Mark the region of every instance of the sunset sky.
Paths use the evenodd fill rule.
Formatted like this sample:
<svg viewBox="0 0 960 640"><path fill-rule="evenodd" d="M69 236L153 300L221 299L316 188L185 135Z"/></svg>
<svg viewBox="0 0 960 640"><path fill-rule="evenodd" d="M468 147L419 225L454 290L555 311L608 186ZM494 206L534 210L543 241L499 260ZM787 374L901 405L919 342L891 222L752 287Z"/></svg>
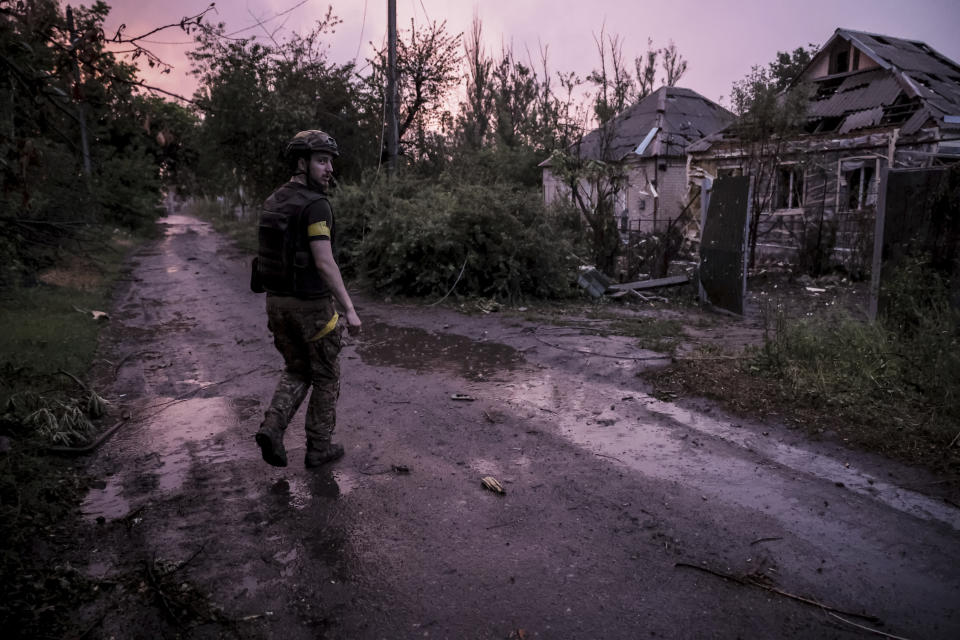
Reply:
<svg viewBox="0 0 960 640"><path fill-rule="evenodd" d="M630 60L646 51L648 37L660 48L672 39L690 66L679 84L726 104L731 84L748 73L752 65L768 63L779 50L789 50L812 43L823 44L838 26L922 41L953 60L960 62L960 0L806 0L788 3L771 0L728 0L724 1L668 0L657 2L602 0L567 2L560 0L486 0L482 3L435 0L397 0L399 28L407 28L412 17L419 25L431 20L446 20L452 33L468 30L475 11L482 18L488 49L495 52L507 44L525 61L528 53L536 62L540 45L548 46L551 71L574 71L584 77L599 61L594 38L604 26L607 33L621 36L625 58ZM293 31L306 31L330 4L343 22L329 40L331 60L341 63L356 59L361 67L371 51L370 41L380 44L386 36L386 0L233 0L219 0L209 19L225 22L229 32L241 30L266 19L269 29L279 28L278 39ZM108 37L124 22L129 36L192 15L207 7L210 0L169 0L145 3L140 0L114 0L106 26ZM154 85L189 96L196 86L185 54L191 39L175 28L151 36L150 49L175 68L168 76L143 75ZM266 36L262 28L255 27L237 34ZM274 17L292 8L285 16Z"/></svg>

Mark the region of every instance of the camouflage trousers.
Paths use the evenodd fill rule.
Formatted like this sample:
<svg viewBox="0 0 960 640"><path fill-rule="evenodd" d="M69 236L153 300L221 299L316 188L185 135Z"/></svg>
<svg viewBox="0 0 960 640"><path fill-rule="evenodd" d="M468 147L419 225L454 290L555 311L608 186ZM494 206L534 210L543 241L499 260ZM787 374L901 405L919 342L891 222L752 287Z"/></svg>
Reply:
<svg viewBox="0 0 960 640"><path fill-rule="evenodd" d="M332 299L302 300L296 298L268 295L266 303L269 329L273 335L274 343L284 360L285 367L264 418L264 426L285 429L312 387L306 415L305 426L308 448L322 447L329 443L336 424L336 405L340 388L338 355L341 349L342 326L334 323L335 310Z"/></svg>

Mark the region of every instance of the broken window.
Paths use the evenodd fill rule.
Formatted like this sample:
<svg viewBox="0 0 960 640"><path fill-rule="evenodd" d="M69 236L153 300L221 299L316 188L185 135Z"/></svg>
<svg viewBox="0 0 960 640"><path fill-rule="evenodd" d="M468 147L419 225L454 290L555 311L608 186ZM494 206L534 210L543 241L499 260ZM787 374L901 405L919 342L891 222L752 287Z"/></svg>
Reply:
<svg viewBox="0 0 960 640"><path fill-rule="evenodd" d="M901 93L892 104L887 105L883 107L883 115L881 120L881 124L896 124L904 122L908 119L921 108L921 103L919 98L912 99Z"/></svg>
<svg viewBox="0 0 960 640"><path fill-rule="evenodd" d="M719 168L717 173L718 177L728 177L741 176L743 175L743 171L742 167L738 166L732 167L725 167Z"/></svg>
<svg viewBox="0 0 960 640"><path fill-rule="evenodd" d="M773 202L773 209L790 209L802 207L804 171L800 165L781 165L777 170L774 187Z"/></svg>
<svg viewBox="0 0 960 640"><path fill-rule="evenodd" d="M844 160L840 166L843 173L843 178L840 185L844 190L841 200L841 206L843 210L858 210L863 209L876 203L876 196L875 163L868 160Z"/></svg>
<svg viewBox="0 0 960 640"><path fill-rule="evenodd" d="M844 78L835 78L821 81L817 83L816 91L812 99L817 101L831 98L837 91L844 81Z"/></svg>
<svg viewBox="0 0 960 640"><path fill-rule="evenodd" d="M834 66L833 73L843 73L849 71L849 51L844 50L837 53L834 62Z"/></svg>
<svg viewBox="0 0 960 640"><path fill-rule="evenodd" d="M629 228L629 217L626 215L622 215L620 219L620 232L628 232Z"/></svg>

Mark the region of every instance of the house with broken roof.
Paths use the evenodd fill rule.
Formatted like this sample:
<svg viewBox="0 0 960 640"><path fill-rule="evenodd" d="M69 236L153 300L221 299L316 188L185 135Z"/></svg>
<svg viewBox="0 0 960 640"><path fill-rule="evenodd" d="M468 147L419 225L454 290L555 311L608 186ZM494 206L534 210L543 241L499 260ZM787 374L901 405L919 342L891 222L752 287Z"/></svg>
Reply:
<svg viewBox="0 0 960 640"><path fill-rule="evenodd" d="M758 217L757 259L794 260L813 248L852 271L864 273L872 251L872 237L882 168L923 167L960 160L960 66L922 42L838 28L792 85L809 89L804 130L768 148L777 150L773 168L753 188L763 194L761 210L750 213ZM733 125L689 146L689 177L694 185L716 176L741 175L749 164L749 151Z"/></svg>
<svg viewBox="0 0 960 640"><path fill-rule="evenodd" d="M615 195L614 210L621 233L661 231L681 214L687 199L686 153L689 144L728 125L735 118L729 111L696 92L685 88L664 86L619 114L604 127L593 130L569 150L582 158L620 164L624 168L625 181ZM549 159L539 165L543 170L543 197L547 206L559 198L570 198L570 188L552 172Z"/></svg>

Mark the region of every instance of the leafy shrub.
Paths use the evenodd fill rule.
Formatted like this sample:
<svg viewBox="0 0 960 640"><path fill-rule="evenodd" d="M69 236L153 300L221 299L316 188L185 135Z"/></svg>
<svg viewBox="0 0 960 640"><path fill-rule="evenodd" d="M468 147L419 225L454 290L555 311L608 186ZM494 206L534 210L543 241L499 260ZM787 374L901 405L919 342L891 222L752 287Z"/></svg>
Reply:
<svg viewBox="0 0 960 640"><path fill-rule="evenodd" d="M539 191L501 184L484 185L419 181L412 178L399 177L390 181L372 181L364 185L344 187L335 199L341 267L377 288L392 293L420 296L443 296L457 281L456 293L509 300L531 297L547 298L568 295L574 267L570 247L543 208Z"/></svg>

